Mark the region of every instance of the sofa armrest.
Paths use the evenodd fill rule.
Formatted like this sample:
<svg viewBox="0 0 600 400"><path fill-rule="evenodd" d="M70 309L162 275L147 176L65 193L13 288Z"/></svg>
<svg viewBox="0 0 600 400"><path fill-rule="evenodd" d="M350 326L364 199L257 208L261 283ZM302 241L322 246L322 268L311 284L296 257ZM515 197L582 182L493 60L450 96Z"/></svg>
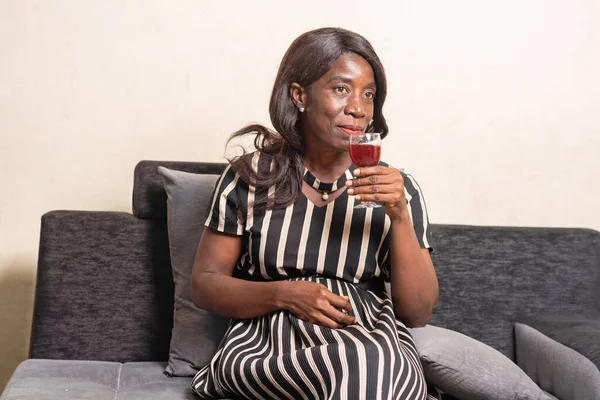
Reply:
<svg viewBox="0 0 600 400"><path fill-rule="evenodd" d="M563 321L564 327L559 328L558 317L550 317L533 320L530 324L515 323L515 343L517 364L543 389L553 394L562 400L591 399L600 399L600 371L593 361L571 346L584 349L586 354L595 354L594 347L589 340L581 340L591 330L595 330L595 321L591 320L587 325L581 321L575 323L574 317L565 317ZM593 336L597 342L600 336L597 334ZM570 330L564 328L571 326Z"/></svg>
<svg viewBox="0 0 600 400"><path fill-rule="evenodd" d="M42 217L40 247L30 348L30 358L113 361L119 362L167 360L172 325L173 305L173 283L168 248L166 220L139 219L130 214L114 212L67 211L52 211Z"/></svg>

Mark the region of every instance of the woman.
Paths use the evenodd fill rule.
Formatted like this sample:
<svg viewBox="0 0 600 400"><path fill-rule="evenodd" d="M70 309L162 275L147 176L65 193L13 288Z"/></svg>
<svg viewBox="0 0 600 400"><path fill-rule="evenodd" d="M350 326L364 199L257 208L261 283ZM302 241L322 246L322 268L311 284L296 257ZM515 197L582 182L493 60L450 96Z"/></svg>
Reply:
<svg viewBox="0 0 600 400"><path fill-rule="evenodd" d="M269 111L276 133L258 125L246 127L232 136L255 134L257 151L232 160L216 185L206 229L200 241L193 272L193 299L197 306L232 318L231 324L212 362L197 374L191 386L201 398L380 399L424 399L429 397L415 345L406 327L426 325L438 296L437 280L430 256L430 232L423 198L414 178L384 164L356 170L348 155L348 135L369 129L386 135L388 130L382 109L386 94L386 80L382 64L368 41L361 36L342 29L326 28L305 33L294 41L282 60L272 93ZM352 209L356 200L379 201L384 207L373 209ZM391 300L383 287L384 279L391 283Z"/></svg>

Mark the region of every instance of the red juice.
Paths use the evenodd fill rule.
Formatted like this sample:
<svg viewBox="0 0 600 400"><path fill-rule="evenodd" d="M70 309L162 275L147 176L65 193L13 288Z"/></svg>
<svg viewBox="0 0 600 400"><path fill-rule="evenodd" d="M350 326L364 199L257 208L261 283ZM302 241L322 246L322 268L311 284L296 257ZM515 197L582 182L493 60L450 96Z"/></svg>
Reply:
<svg viewBox="0 0 600 400"><path fill-rule="evenodd" d="M380 159L381 153L381 146L369 144L349 144L349 150L350 156L353 163L356 167L363 167L374 166L378 164Z"/></svg>

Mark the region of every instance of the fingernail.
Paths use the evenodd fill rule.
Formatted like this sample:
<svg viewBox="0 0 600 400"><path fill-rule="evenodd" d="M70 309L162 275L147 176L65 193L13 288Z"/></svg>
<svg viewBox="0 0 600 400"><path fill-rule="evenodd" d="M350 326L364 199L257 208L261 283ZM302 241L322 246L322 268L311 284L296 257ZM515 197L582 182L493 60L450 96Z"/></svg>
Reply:
<svg viewBox="0 0 600 400"><path fill-rule="evenodd" d="M346 186L352 186L352 180L347 180L345 183Z"/></svg>
<svg viewBox="0 0 600 400"><path fill-rule="evenodd" d="M360 174L361 170L360 172L360 169L355 169L354 171L354 175L356 175L356 176Z"/></svg>
<svg viewBox="0 0 600 400"><path fill-rule="evenodd" d="M349 189L347 190L348 194L353 195L354 194L354 190L353 189Z"/></svg>

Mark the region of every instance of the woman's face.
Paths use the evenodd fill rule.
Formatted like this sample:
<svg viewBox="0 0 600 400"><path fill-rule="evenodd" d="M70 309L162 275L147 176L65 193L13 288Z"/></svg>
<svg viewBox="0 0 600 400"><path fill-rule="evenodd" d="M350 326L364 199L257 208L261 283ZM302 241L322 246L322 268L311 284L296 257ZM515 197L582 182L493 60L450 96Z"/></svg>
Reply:
<svg viewBox="0 0 600 400"><path fill-rule="evenodd" d="M373 71L369 63L362 57L352 53L348 53L340 56L332 65L329 71L321 77L306 90L296 84L292 84L292 95L297 106L304 107L305 111L301 115L301 130L305 142L312 141L322 149L347 151L348 145L348 136L365 130L372 118L374 111L374 101L376 93L376 85Z"/></svg>

